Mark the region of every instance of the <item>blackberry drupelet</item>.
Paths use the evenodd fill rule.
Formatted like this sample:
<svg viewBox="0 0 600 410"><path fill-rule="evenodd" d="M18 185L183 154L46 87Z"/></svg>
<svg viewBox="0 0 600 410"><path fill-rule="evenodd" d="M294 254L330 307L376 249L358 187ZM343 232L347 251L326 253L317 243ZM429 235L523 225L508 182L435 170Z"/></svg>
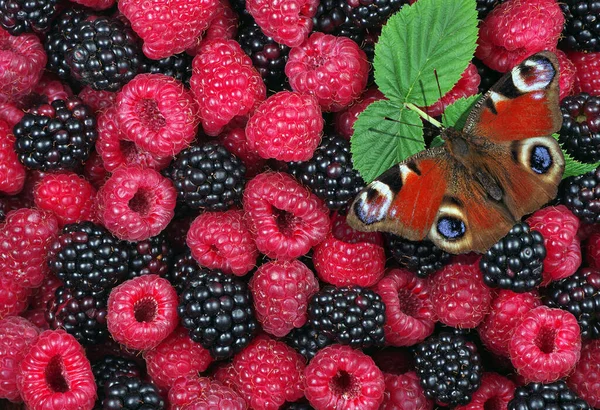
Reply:
<svg viewBox="0 0 600 410"><path fill-rule="evenodd" d="M83 222L66 225L59 236L51 246L48 253L48 264L52 272L63 281L65 286L76 291L109 294L111 289L127 278L129 259L129 249L127 243L119 240L103 227L90 222Z"/></svg>
<svg viewBox="0 0 600 410"><path fill-rule="evenodd" d="M166 275L166 280L167 278L180 296L184 290L189 277L190 278L195 274L203 270L192 256L189 248L187 248L185 252L177 257L172 267Z"/></svg>
<svg viewBox="0 0 600 410"><path fill-rule="evenodd" d="M415 360L416 372L419 377L426 396L430 399L446 405L466 405L471 401L473 393L480 387L483 370L479 354L474 344L467 341L462 335L444 332L430 337L415 347Z"/></svg>
<svg viewBox="0 0 600 410"><path fill-rule="evenodd" d="M477 4L476 9L478 13L478 19L483 20L496 6L505 1L506 0L476 0Z"/></svg>
<svg viewBox="0 0 600 410"><path fill-rule="evenodd" d="M72 46L65 55L72 77L84 85L89 85L96 90L117 91L137 74L142 66L142 60L141 41L137 38L132 29L117 18L105 17L95 17L79 22L74 28L71 34Z"/></svg>
<svg viewBox="0 0 600 410"><path fill-rule="evenodd" d="M558 199L560 203L565 205L572 212L583 222L589 224L600 223L600 166L594 170L582 175L567 178L562 181L559 190Z"/></svg>
<svg viewBox="0 0 600 410"><path fill-rule="evenodd" d="M523 221L513 226L507 235L489 249L480 259L480 267L485 284L490 287L508 289L518 293L530 291L539 285L542 281L543 262L546 255L546 250L543 237L539 232L530 230L529 225Z"/></svg>
<svg viewBox="0 0 600 410"><path fill-rule="evenodd" d="M414 273L419 277L424 278L439 270L450 262L451 255L442 250L429 241L410 241L398 236L391 234L386 234L387 244L387 248L393 257L398 263L402 267Z"/></svg>
<svg viewBox="0 0 600 410"><path fill-rule="evenodd" d="M502 75L502 74L488 67L480 60L474 57L472 61L476 67L479 75L481 79L478 89L478 93L484 94L494 85L498 82Z"/></svg>
<svg viewBox="0 0 600 410"><path fill-rule="evenodd" d="M343 1L337 0L321 0L313 17L313 30L316 31L328 34L337 35L340 30L344 30L352 26L351 22L346 14Z"/></svg>
<svg viewBox="0 0 600 410"><path fill-rule="evenodd" d="M508 410L536 410L541 409L564 410L591 410L591 408L587 403L568 388L567 384L563 380L548 384L536 383L532 383L522 386L516 388L514 397L508 404Z"/></svg>
<svg viewBox="0 0 600 410"><path fill-rule="evenodd" d="M577 318L581 332L583 338L600 339L600 271L588 268L583 268L571 276L552 283L546 290L544 300L546 305L553 308L559 308L570 312Z"/></svg>
<svg viewBox="0 0 600 410"><path fill-rule="evenodd" d="M559 140L567 152L575 159L582 162L593 163L600 161L600 97L592 96L586 93L582 93L574 96L569 96L563 99L560 104L563 121L561 129L559 133Z"/></svg>
<svg viewBox="0 0 600 410"><path fill-rule="evenodd" d="M57 0L0 0L0 26L11 34L16 36L26 32L31 32L42 33L48 30L53 19L58 13Z"/></svg>
<svg viewBox="0 0 600 410"><path fill-rule="evenodd" d="M358 286L335 287L328 285L322 288L319 292L311 297L308 308L308 324L313 327L316 331L338 343L348 345L355 348L363 348L383 346L384 341L385 305L378 294L369 289Z"/></svg>
<svg viewBox="0 0 600 410"><path fill-rule="evenodd" d="M288 164L288 170L298 181L307 186L319 197L324 200L329 209L336 210L342 208L358 194L365 184L360 175L353 167L349 141L338 135L330 133L325 135L310 160L303 162L292 162Z"/></svg>
<svg viewBox="0 0 600 410"><path fill-rule="evenodd" d="M127 277L129 279L139 276L150 274L155 274L161 276L165 276L169 271L173 262L173 250L164 232L160 234L143 241L129 243L129 269Z"/></svg>
<svg viewBox="0 0 600 410"><path fill-rule="evenodd" d="M143 381L138 377L119 376L107 381L105 385L104 392L99 394L102 398L103 410L162 410L166 409L165 402L159 393L159 389L152 383Z"/></svg>
<svg viewBox="0 0 600 410"><path fill-rule="evenodd" d="M162 74L170 76L180 81L189 88L189 83L192 73L192 63L193 57L183 51L183 53L177 54L158 60L145 59L145 62L143 71L153 74Z"/></svg>
<svg viewBox="0 0 600 410"><path fill-rule="evenodd" d="M143 373L141 368L134 360L123 357L111 355L105 355L96 362L92 364L92 370L96 383L98 393L103 392L105 384L110 380L120 376L135 377L142 377Z"/></svg>
<svg viewBox="0 0 600 410"><path fill-rule="evenodd" d="M187 284L181 296L178 311L183 326L189 329L191 339L197 342L210 351L211 355L217 360L231 357L249 344L256 334L259 328L258 323L255 317L251 294L246 283L232 275L228 275L216 270L202 270L187 279Z"/></svg>
<svg viewBox="0 0 600 410"><path fill-rule="evenodd" d="M390 16L399 10L404 4L409 4L409 0L363 0L359 1L351 0L343 0L344 11L354 26L366 29L378 29L385 23Z"/></svg>
<svg viewBox="0 0 600 410"><path fill-rule="evenodd" d="M309 322L300 328L294 328L286 337L286 343L297 351L309 361L318 353L318 351L334 342L328 337L314 329Z"/></svg>
<svg viewBox="0 0 600 410"><path fill-rule="evenodd" d="M212 142L197 146L193 146L182 151L175 159L165 173L173 182L178 194L178 202L192 209L201 209L209 211L223 211L228 209L232 206L240 203L245 183L245 174L246 170L241 160L231 153L223 146L217 143Z"/></svg>
<svg viewBox="0 0 600 410"><path fill-rule="evenodd" d="M49 104L42 104L30 110L14 127L15 145L15 150L21 163L31 169L36 169L44 171L62 169L74 169L84 163L88 158L97 138L96 121L93 111L77 97L71 97L66 100L58 99Z"/></svg>
<svg viewBox="0 0 600 410"><path fill-rule="evenodd" d="M596 52L600 51L600 0L564 0L559 3L565 17L565 21L562 44L566 47L575 50L592 52Z"/></svg>

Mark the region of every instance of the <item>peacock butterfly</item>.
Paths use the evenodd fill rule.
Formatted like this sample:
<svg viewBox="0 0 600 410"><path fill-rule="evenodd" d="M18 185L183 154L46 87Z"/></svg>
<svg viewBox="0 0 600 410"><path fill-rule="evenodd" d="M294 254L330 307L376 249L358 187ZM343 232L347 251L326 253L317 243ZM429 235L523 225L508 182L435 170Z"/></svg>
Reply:
<svg viewBox="0 0 600 410"><path fill-rule="evenodd" d="M390 232L413 241L427 238L449 253L484 252L504 236L523 216L536 210L554 198L564 171L564 158L558 142L550 135L560 129L562 118L559 107L559 67L557 58L553 53L545 51L527 58L499 80L476 104L468 116L462 131L450 128L442 128L443 145L420 152L389 169L361 191L351 205L347 218L349 224L357 230Z"/></svg>

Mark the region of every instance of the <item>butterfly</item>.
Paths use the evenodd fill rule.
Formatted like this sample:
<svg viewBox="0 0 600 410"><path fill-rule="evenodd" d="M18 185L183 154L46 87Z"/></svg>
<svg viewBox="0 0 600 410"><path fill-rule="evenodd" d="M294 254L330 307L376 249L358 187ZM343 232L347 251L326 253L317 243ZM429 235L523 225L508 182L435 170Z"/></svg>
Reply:
<svg viewBox="0 0 600 410"><path fill-rule="evenodd" d="M508 233L511 228L525 215L535 211L555 197L564 171L565 162L559 143L550 135L560 129L562 120L559 104L559 67L557 58L553 53L545 51L527 58L502 77L489 91L478 100L468 115L462 131L451 128L442 128L441 135L444 145L419 152L389 169L364 188L353 201L348 211L347 222L354 228L361 231L379 231L392 233L413 241L428 239L445 251L456 254L472 251L483 253Z"/></svg>

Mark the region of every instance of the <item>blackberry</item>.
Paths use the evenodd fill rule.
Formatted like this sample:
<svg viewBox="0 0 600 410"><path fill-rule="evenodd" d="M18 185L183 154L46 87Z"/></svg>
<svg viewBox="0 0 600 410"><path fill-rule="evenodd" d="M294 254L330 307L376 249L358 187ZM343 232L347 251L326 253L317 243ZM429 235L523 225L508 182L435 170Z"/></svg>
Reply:
<svg viewBox="0 0 600 410"><path fill-rule="evenodd" d="M246 8L246 0L230 0L230 4L233 9L238 15L239 16L240 22L242 22L248 19L253 19L252 17Z"/></svg>
<svg viewBox="0 0 600 410"><path fill-rule="evenodd" d="M476 8L478 15L478 19L482 20L497 6L501 3L505 1L506 0L476 0L477 3Z"/></svg>
<svg viewBox="0 0 600 410"><path fill-rule="evenodd" d="M351 0L342 0L345 13L353 24L357 27L368 29L378 29L385 23L390 16L399 10L404 4L409 4L409 0L363 0L359 1Z"/></svg>
<svg viewBox="0 0 600 410"><path fill-rule="evenodd" d="M178 194L178 202L192 209L200 209L212 211L223 211L228 209L233 205L240 204L245 183L245 175L246 169L241 160L231 153L223 146L217 143L212 142L197 146L193 146L182 151L175 159L166 172L168 177L172 179Z"/></svg>
<svg viewBox="0 0 600 410"><path fill-rule="evenodd" d="M265 35L253 19L248 19L242 23L238 29L237 40L243 50L251 59L254 66L261 75L268 89L273 92L289 89L289 84L284 71L290 49L289 47L278 43L272 38Z"/></svg>
<svg viewBox="0 0 600 410"><path fill-rule="evenodd" d="M564 410L591 410L591 407L582 399L569 389L564 381L558 381L549 384L533 383L518 387L515 391L514 397L508 404L508 410L534 410L541 409Z"/></svg>
<svg viewBox="0 0 600 410"><path fill-rule="evenodd" d="M564 0L559 3L565 17L565 21L562 44L566 47L575 50L592 52L596 52L600 51L600 1L596 0Z"/></svg>
<svg viewBox="0 0 600 410"><path fill-rule="evenodd" d="M102 410L162 410L166 409L166 405L159 392L159 389L152 383L142 381L139 377L120 376L107 380L103 391L98 395L103 397L102 404Z"/></svg>
<svg viewBox="0 0 600 410"><path fill-rule="evenodd" d="M180 81L189 88L189 83L192 73L192 63L193 57L184 52L183 53L177 54L158 60L146 59L143 71L154 74L163 74L174 78Z"/></svg>
<svg viewBox="0 0 600 410"><path fill-rule="evenodd" d="M481 79L478 89L478 93L484 94L494 85L498 82L502 75L502 74L488 67L480 60L474 57L472 61L476 67L479 75Z"/></svg>
<svg viewBox="0 0 600 410"><path fill-rule="evenodd" d="M81 21L74 28L71 34L71 46L65 57L73 78L85 85L89 85L96 90L117 91L137 74L142 66L142 54L140 42L131 28L118 19L109 17L98 17Z"/></svg>
<svg viewBox="0 0 600 410"><path fill-rule="evenodd" d="M335 287L328 285L322 288L319 292L311 297L308 308L308 322L316 331L338 343L348 345L357 348L363 348L383 346L384 341L385 305L378 294L369 289L358 286Z"/></svg>
<svg viewBox="0 0 600 410"><path fill-rule="evenodd" d="M356 196L365 185L364 181L353 167L349 141L338 135L330 133L325 135L310 160L303 162L292 162L288 164L288 170L295 178L308 187L319 197L324 200L327 206L333 210L340 209Z"/></svg>
<svg viewBox="0 0 600 410"><path fill-rule="evenodd" d="M567 97L562 100L560 105L563 119L559 140L567 152L575 159L582 162L593 163L600 161L600 97L592 96L586 93L582 93L577 95Z"/></svg>
<svg viewBox="0 0 600 410"><path fill-rule="evenodd" d="M165 276L170 270L173 260L173 250L165 234L165 232L146 240L129 244L129 266L127 278L131 279L135 277L150 274L155 274L161 276Z"/></svg>
<svg viewBox="0 0 600 410"><path fill-rule="evenodd" d="M188 279L203 270L192 256L189 247L184 253L178 256L173 266L165 276L176 290L179 296L185 288Z"/></svg>
<svg viewBox="0 0 600 410"><path fill-rule="evenodd" d="M259 328L258 323L255 317L251 294L246 283L234 276L225 274L216 270L209 271L202 270L189 277L185 289L181 295L178 310L182 325L190 330L190 338L209 350L214 359L225 359L233 356L249 344L256 334Z"/></svg>
<svg viewBox="0 0 600 410"><path fill-rule="evenodd" d="M546 256L546 250L543 236L537 231L531 231L529 225L523 221L513 226L507 235L489 249L480 259L480 266L485 284L489 287L507 289L520 293L529 291L541 284L542 278L543 262Z"/></svg>
<svg viewBox="0 0 600 410"><path fill-rule="evenodd" d="M286 337L286 343L297 351L309 361L318 353L318 351L334 342L328 337L314 329L310 324L306 324L299 328L294 328Z"/></svg>
<svg viewBox="0 0 600 410"><path fill-rule="evenodd" d="M32 31L38 33L43 33L49 29L52 19L58 14L58 10L57 6L58 0L0 0L0 26L13 35L17 36L23 33Z"/></svg>
<svg viewBox="0 0 600 410"><path fill-rule="evenodd" d="M439 270L450 262L451 255L442 250L429 241L410 241L396 235L386 234L387 244L387 248L393 257L398 263L402 267L414 273L419 277L424 278Z"/></svg>
<svg viewBox="0 0 600 410"><path fill-rule="evenodd" d="M460 334L443 332L436 335L431 336L415 348L415 361L416 371L426 396L430 399L446 405L466 405L471 401L473 393L480 387L483 370L479 354L474 344L468 341Z"/></svg>
<svg viewBox="0 0 600 410"><path fill-rule="evenodd" d="M559 188L559 194L558 196L559 202L563 204L583 222L589 224L600 223L600 166L593 171L577 176L567 178L563 180Z"/></svg>
<svg viewBox="0 0 600 410"><path fill-rule="evenodd" d="M123 357L111 355L107 355L92 364L92 370L96 383L98 392L102 392L106 383L111 379L119 376L136 377L142 377L143 373L142 370L136 361Z"/></svg>
<svg viewBox="0 0 600 410"><path fill-rule="evenodd" d="M77 97L71 97L66 100L58 99L49 104L40 105L26 113L13 129L15 139L15 150L21 163L31 169L37 169L43 171L61 169L73 169L83 164L88 158L97 138L96 121L93 110L86 105Z"/></svg>
<svg viewBox="0 0 600 410"><path fill-rule="evenodd" d="M334 35L338 35L341 30L348 30L349 27L353 27L345 11L344 2L339 0L321 0L313 17L313 30L316 31Z"/></svg>
<svg viewBox="0 0 600 410"><path fill-rule="evenodd" d="M108 294L112 288L125 279L128 273L128 266L129 250L127 244L119 240L103 227L90 222L83 222L66 225L59 236L51 246L48 255L48 264L52 272L63 281L66 287L78 291Z"/></svg>
<svg viewBox="0 0 600 410"><path fill-rule="evenodd" d="M600 339L600 272L594 269L587 268L583 268L571 276L552 283L546 290L545 302L549 307L558 308L568 311L577 318L581 332L583 338Z"/></svg>

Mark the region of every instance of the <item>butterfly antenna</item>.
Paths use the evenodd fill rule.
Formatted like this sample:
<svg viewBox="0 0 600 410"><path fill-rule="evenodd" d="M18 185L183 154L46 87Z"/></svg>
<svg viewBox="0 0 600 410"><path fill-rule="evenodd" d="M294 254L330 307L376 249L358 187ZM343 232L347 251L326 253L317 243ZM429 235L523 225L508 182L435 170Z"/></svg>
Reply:
<svg viewBox="0 0 600 410"><path fill-rule="evenodd" d="M437 74L437 69L434 69L434 73L436 81L437 89L438 87L439 99L441 100L443 97L441 90L438 73ZM444 122L446 122L445 110L442 110L442 117Z"/></svg>

